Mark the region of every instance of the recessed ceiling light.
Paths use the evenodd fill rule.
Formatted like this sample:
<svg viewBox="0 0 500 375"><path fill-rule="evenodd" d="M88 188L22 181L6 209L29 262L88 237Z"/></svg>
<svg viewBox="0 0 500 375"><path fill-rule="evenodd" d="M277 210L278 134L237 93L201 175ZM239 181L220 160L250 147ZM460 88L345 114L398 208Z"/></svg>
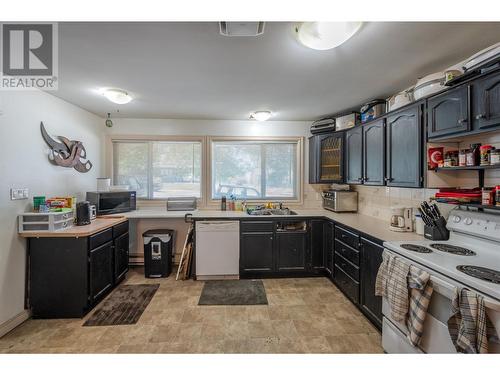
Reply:
<svg viewBox="0 0 500 375"><path fill-rule="evenodd" d="M251 119L258 121L265 121L269 119L272 115L273 114L269 111L255 111L257 112L253 112L250 116L250 120Z"/></svg>
<svg viewBox="0 0 500 375"><path fill-rule="evenodd" d="M294 26L294 31L297 38L300 43L310 48L318 50L326 50L334 48L342 44L352 37L360 28L363 22L304 22Z"/></svg>
<svg viewBox="0 0 500 375"><path fill-rule="evenodd" d="M118 89L105 89L101 92L107 99L114 103L119 104L124 104L128 103L133 99L126 91Z"/></svg>

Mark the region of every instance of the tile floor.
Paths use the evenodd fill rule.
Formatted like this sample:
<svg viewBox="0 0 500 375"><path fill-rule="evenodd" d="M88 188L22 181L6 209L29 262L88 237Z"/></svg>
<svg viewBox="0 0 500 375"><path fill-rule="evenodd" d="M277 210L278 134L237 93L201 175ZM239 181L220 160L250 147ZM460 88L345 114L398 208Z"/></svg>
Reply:
<svg viewBox="0 0 500 375"><path fill-rule="evenodd" d="M131 269L125 283L161 283L160 288L136 325L98 327L82 327L85 319L29 320L0 339L0 353L382 353L381 335L327 278L264 279L269 305L251 306L198 306L197 302L204 282L191 281L175 281L174 277L158 280L145 279L140 268Z"/></svg>

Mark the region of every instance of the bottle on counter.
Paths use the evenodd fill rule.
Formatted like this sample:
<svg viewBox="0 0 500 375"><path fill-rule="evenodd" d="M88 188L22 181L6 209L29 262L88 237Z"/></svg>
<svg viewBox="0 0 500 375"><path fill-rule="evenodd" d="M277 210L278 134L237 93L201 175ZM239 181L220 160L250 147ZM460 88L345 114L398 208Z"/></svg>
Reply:
<svg viewBox="0 0 500 375"><path fill-rule="evenodd" d="M226 196L222 196L221 199L221 211L226 211Z"/></svg>

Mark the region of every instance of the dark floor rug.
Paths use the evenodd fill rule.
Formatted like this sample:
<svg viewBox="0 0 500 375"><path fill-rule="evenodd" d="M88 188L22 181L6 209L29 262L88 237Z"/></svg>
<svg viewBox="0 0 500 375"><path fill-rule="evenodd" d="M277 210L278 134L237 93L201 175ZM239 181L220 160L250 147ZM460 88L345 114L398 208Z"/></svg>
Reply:
<svg viewBox="0 0 500 375"><path fill-rule="evenodd" d="M199 305L267 305L268 303L264 286L261 280L213 280L205 282L198 304Z"/></svg>
<svg viewBox="0 0 500 375"><path fill-rule="evenodd" d="M83 325L89 326L129 325L137 323L142 314L150 302L160 285L158 284L133 284L129 285L121 285L102 303L92 315Z"/></svg>

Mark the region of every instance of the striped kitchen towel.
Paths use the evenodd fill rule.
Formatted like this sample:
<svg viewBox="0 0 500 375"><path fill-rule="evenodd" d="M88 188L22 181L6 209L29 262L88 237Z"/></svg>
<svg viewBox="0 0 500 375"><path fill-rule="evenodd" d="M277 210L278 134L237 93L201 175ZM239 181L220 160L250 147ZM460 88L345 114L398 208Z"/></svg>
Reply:
<svg viewBox="0 0 500 375"><path fill-rule="evenodd" d="M433 291L433 286L428 273L412 265L410 267L408 278L408 287L410 291L409 311L406 324L408 329L408 338L413 346L417 346L420 342L424 328L424 324L428 308Z"/></svg>
<svg viewBox="0 0 500 375"><path fill-rule="evenodd" d="M409 304L408 297L407 277L409 272L409 265L404 262L399 258L384 250L382 263L377 274L375 290L375 295L386 297L390 306L391 316L395 321L405 324Z"/></svg>
<svg viewBox="0 0 500 375"><path fill-rule="evenodd" d="M448 329L453 343L457 351L461 353L488 353L488 339L498 339L495 329L486 313L483 297L470 290L463 288L460 292L455 288L455 295L452 302L452 315L448 321Z"/></svg>

